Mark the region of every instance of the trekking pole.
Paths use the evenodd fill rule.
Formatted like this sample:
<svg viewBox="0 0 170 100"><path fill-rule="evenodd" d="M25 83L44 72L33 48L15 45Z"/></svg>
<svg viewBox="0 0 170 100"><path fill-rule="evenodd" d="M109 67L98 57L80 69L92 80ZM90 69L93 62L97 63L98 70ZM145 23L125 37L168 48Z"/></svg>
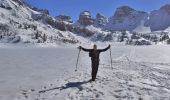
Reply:
<svg viewBox="0 0 170 100"><path fill-rule="evenodd" d="M79 49L78 55L77 59L75 72L77 71L77 68L79 57L81 49Z"/></svg>
<svg viewBox="0 0 170 100"><path fill-rule="evenodd" d="M112 64L112 58L111 47L110 48L110 54L111 66L112 70L113 69Z"/></svg>

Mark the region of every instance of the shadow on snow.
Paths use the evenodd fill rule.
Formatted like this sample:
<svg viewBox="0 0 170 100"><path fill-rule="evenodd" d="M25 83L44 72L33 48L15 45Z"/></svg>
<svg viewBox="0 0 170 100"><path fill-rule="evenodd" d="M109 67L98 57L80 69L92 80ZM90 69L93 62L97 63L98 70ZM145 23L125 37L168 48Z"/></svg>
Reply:
<svg viewBox="0 0 170 100"><path fill-rule="evenodd" d="M39 93L44 93L48 91L59 89L60 91L65 89L72 88L77 88L81 91L83 88L81 85L85 84L91 81L89 79L88 81L78 82L69 82L64 85L65 86L51 88L49 89L39 91Z"/></svg>

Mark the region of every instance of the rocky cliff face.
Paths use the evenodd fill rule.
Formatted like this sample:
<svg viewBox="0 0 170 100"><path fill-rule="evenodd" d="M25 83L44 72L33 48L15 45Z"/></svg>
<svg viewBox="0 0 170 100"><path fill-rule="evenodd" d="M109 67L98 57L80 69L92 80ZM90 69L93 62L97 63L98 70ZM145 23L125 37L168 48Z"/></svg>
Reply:
<svg viewBox="0 0 170 100"><path fill-rule="evenodd" d="M133 29L135 29L139 24L140 26L140 24L142 20L146 20L147 16L148 16L146 12L138 11L134 10L134 9L127 6L124 6L117 8L117 10L116 10L114 15L113 16L109 18L109 21L105 28L108 30L115 31L120 31L124 30L133 31Z"/></svg>
<svg viewBox="0 0 170 100"><path fill-rule="evenodd" d="M162 6L159 10L155 10L150 12L148 19L145 23L145 25L150 27L151 29L151 31L155 31L164 30L170 26L170 5L169 4Z"/></svg>

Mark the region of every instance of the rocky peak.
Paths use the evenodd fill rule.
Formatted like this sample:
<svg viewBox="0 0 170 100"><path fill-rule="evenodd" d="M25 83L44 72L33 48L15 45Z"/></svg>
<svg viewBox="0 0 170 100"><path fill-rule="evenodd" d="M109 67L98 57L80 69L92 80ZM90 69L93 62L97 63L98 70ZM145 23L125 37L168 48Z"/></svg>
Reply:
<svg viewBox="0 0 170 100"><path fill-rule="evenodd" d="M99 13L97 13L96 16L95 22L95 26L101 27L105 26L108 20L106 19L108 18L103 15Z"/></svg>
<svg viewBox="0 0 170 100"><path fill-rule="evenodd" d="M91 25L95 22L94 21L92 18L90 11L83 11L82 13L81 11L78 22L82 25L86 26Z"/></svg>
<svg viewBox="0 0 170 100"><path fill-rule="evenodd" d="M148 20L145 22L146 26L149 26L151 30L152 31L156 31L163 30L167 29L170 25L170 4L167 4L163 6L158 10L151 11L149 15L149 20Z"/></svg>
<svg viewBox="0 0 170 100"><path fill-rule="evenodd" d="M44 14L49 15L49 11L46 9L42 9L38 10L38 11Z"/></svg>
<svg viewBox="0 0 170 100"><path fill-rule="evenodd" d="M123 17L128 16L132 13L136 11L137 10L135 10L132 8L128 6L122 6L118 8L117 8L114 15L116 17Z"/></svg>
<svg viewBox="0 0 170 100"><path fill-rule="evenodd" d="M105 17L105 16L99 13L97 13L96 16L96 18L101 18Z"/></svg>
<svg viewBox="0 0 170 100"><path fill-rule="evenodd" d="M138 11L134 10L134 9L127 6L123 6L118 8L117 9L115 12L114 16L110 17L109 20L108 24L106 25L106 29L114 31L117 30L115 31L120 31L125 30L132 31L138 26L142 23L140 22L144 20L147 18L148 14L146 12Z"/></svg>
<svg viewBox="0 0 170 100"><path fill-rule="evenodd" d="M162 10L169 13L170 15L170 4L167 4L163 6L159 9Z"/></svg>
<svg viewBox="0 0 170 100"><path fill-rule="evenodd" d="M73 22L70 16L63 15L59 15L54 18L59 21L63 21L71 23L73 23Z"/></svg>

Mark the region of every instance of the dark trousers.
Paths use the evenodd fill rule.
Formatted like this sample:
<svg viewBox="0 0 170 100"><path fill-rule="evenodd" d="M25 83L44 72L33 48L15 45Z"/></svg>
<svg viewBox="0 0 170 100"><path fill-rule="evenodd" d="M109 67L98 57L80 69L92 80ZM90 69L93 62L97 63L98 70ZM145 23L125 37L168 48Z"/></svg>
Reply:
<svg viewBox="0 0 170 100"><path fill-rule="evenodd" d="M93 82L96 78L97 73L98 71L99 61L97 60L92 60L92 70L91 77L92 75L92 80Z"/></svg>

